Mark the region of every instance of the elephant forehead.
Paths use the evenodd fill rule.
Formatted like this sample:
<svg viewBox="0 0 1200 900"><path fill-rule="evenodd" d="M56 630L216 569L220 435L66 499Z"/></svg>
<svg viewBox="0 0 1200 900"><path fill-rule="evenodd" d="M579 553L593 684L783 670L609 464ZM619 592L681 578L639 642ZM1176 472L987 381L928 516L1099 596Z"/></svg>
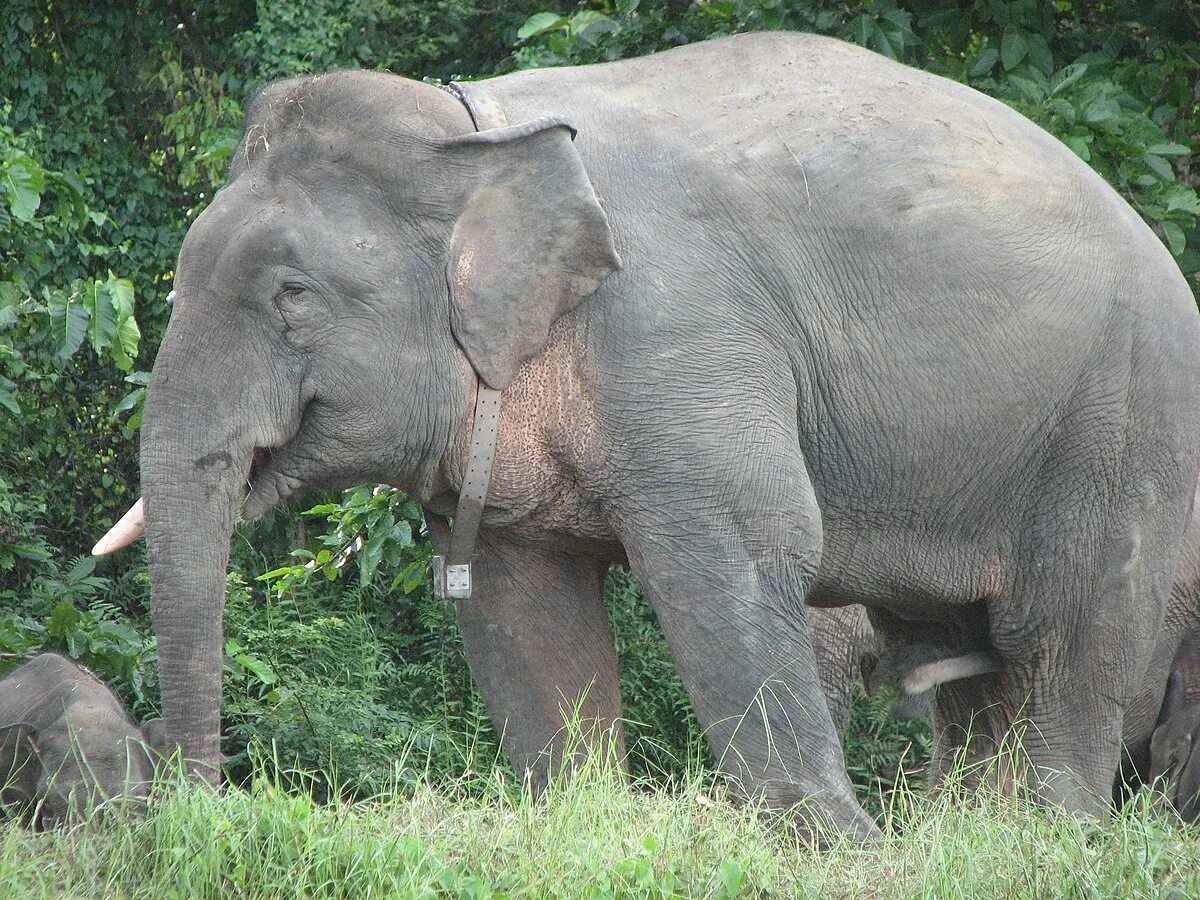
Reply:
<svg viewBox="0 0 1200 900"><path fill-rule="evenodd" d="M305 245L316 239L307 235L299 223L312 213L302 195L289 196L264 196L250 185L243 186L239 184L222 191L211 206L205 210L188 231L180 255L177 288L183 296L190 283L209 278L215 272L235 270L242 275L268 264L300 261Z"/></svg>

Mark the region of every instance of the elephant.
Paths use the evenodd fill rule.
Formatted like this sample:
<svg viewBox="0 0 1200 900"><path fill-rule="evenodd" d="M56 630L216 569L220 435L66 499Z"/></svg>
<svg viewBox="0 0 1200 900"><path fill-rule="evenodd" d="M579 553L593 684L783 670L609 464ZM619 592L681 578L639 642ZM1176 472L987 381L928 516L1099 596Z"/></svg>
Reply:
<svg viewBox="0 0 1200 900"><path fill-rule="evenodd" d="M0 679L0 778L4 778L0 805L45 828L82 812L88 803L131 802L136 808L143 804L153 782L157 753L166 746L161 718L136 726L110 689L86 668L56 653L47 652L30 659Z"/></svg>
<svg viewBox="0 0 1200 900"><path fill-rule="evenodd" d="M855 799L815 664L807 607L851 605L936 629L981 629L1002 665L985 698L1002 730L1023 717L1036 725L1023 774L1045 799L1087 816L1103 810L1124 730L1151 731L1154 721L1125 721L1145 683L1165 684L1169 662L1150 672L1200 460L1200 313L1172 255L1125 201L1066 147L1013 110L966 87L831 38L781 32L738 35L608 64L520 72L451 89L377 72L350 71L274 82L254 96L225 186L187 231L177 265L171 318L152 370L141 429L141 481L166 730L199 778L214 778L219 751L223 598L232 527L308 490L387 482L439 517L454 515L459 551L437 575L454 601L467 660L515 769L542 785L562 744L562 709L575 706L602 743L622 743L614 650L602 602L603 573L612 562L630 565L652 604L706 737L736 793L870 842L879 831ZM956 719L974 710L941 690L937 710Z"/></svg>
<svg viewBox="0 0 1200 900"><path fill-rule="evenodd" d="M1169 678L1161 712L1150 745L1149 781L1157 783L1163 790L1170 805L1185 822L1200 823L1200 630L1191 634L1176 659L1176 667Z"/></svg>
<svg viewBox="0 0 1200 900"><path fill-rule="evenodd" d="M937 687L1002 671L1002 659L986 646L986 635L956 636L884 620L872 624L870 613L863 607L854 606L831 610L810 610L810 625L822 682L836 724L839 720L836 710L848 710L855 681L861 676L871 694L887 681L896 680L897 696L892 713L901 718L921 718L935 711ZM1160 670L1163 660L1170 659L1171 676L1165 696L1161 698L1150 684L1139 693L1139 706L1126 712L1143 720L1158 716L1152 737L1135 730L1124 742L1123 764L1113 786L1113 799L1120 804L1144 785L1173 772L1180 777L1168 779L1171 785L1184 784L1172 793L1188 798L1187 787L1200 781L1187 782L1189 770L1200 779L1200 762L1191 770L1183 764L1188 755L1178 750L1200 715L1200 517L1193 513L1186 528L1159 642L1153 654L1152 672ZM942 733L935 714L933 785L938 785L953 761L946 745L962 750L953 735ZM987 717L980 717L971 723L974 740L993 747L1004 735L986 731ZM983 692L986 681L957 683L955 690ZM1200 485L1194 500L1200 501ZM981 698L973 704L982 709Z"/></svg>
<svg viewBox="0 0 1200 900"><path fill-rule="evenodd" d="M849 721L854 684L861 678L873 687L880 660L880 646L865 608L856 604L843 607L826 608L811 607L806 612L817 673L833 724L839 736L844 738Z"/></svg>

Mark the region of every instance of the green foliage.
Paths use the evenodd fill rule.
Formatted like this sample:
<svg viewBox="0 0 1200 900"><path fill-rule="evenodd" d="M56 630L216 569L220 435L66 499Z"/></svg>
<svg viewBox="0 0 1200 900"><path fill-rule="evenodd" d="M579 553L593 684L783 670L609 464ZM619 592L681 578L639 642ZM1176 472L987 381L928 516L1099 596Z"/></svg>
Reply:
<svg viewBox="0 0 1200 900"><path fill-rule="evenodd" d="M413 536L423 523L421 508L396 490L380 486L375 488L361 487L346 492L339 502L319 504L300 514L305 518L325 517L328 530L321 534L316 549L298 548L289 554L302 562L276 568L259 576L257 580L269 582L281 594L299 583L305 582L311 573L321 573L329 581L337 581L341 569L353 558L360 588L371 584L382 563L390 571L397 571L387 591L402 590L405 595L411 594L428 579L431 551L427 540L417 544Z"/></svg>
<svg viewBox="0 0 1200 900"><path fill-rule="evenodd" d="M98 359L128 373L137 354L141 335L134 313L133 283L108 271L106 279L87 276L92 258L105 259L113 254L113 248L94 243L93 233L109 221L108 215L87 205L88 188L77 174L49 169L27 152L27 136L18 136L8 122L13 110L10 103L0 107L0 189L6 202L0 206L0 286L0 407L20 419L20 385L31 383L68 363L86 340ZM64 249L73 258L65 270L61 259Z"/></svg>

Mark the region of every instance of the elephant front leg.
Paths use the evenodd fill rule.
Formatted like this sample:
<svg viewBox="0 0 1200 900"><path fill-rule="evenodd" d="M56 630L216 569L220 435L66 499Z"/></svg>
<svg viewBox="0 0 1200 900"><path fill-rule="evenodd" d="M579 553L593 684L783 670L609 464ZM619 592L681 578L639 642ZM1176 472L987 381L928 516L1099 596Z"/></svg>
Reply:
<svg viewBox="0 0 1200 900"><path fill-rule="evenodd" d="M751 463L706 457L702 446L683 451L661 442L646 441L659 455L626 471L657 475L658 483L638 478L636 488L624 497L615 518L632 566L656 612L681 677L715 756L739 793L762 798L775 810L795 808L810 824L829 825L862 841L874 838L879 832L856 801L846 771L841 743L818 678L804 600L818 569L822 543L821 518L812 488L795 442L779 441L779 456ZM679 471L666 470L672 457L681 461ZM740 443L735 435L727 446L734 449Z"/></svg>
<svg viewBox="0 0 1200 900"><path fill-rule="evenodd" d="M605 562L527 546L484 532L475 559L473 597L457 602L457 618L469 666L517 774L530 778L535 790L544 790L553 772L577 765L585 753L609 748L624 765L623 724L613 641L603 601Z"/></svg>

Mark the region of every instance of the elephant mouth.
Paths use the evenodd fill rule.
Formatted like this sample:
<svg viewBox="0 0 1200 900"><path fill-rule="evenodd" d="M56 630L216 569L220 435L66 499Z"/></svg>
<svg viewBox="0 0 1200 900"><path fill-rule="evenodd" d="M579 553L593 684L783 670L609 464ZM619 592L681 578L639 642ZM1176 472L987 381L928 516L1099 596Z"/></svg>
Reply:
<svg viewBox="0 0 1200 900"><path fill-rule="evenodd" d="M282 505L311 486L315 478L319 480L322 470L320 466L306 450L306 441L298 434L286 443L271 447L258 447L253 451L241 503L241 517L245 522L255 519L270 509Z"/></svg>
<svg viewBox="0 0 1200 900"><path fill-rule="evenodd" d="M269 465L271 460L271 449L264 447L256 447L253 452L247 480L248 492L253 492L256 483Z"/></svg>
<svg viewBox="0 0 1200 900"><path fill-rule="evenodd" d="M270 508L286 501L300 486L299 480L288 475L279 464L284 454L266 447L257 447L253 453L242 504L242 518L247 521L254 519Z"/></svg>

